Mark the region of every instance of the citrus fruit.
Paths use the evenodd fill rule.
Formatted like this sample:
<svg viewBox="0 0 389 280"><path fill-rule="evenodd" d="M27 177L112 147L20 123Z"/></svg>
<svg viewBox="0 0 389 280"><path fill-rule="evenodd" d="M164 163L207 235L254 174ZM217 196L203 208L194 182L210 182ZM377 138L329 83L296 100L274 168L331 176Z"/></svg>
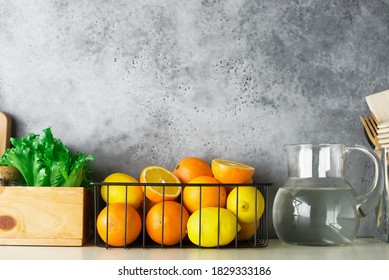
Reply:
<svg viewBox="0 0 389 280"><path fill-rule="evenodd" d="M246 183L252 178L255 171L253 167L237 162L228 160L220 159L215 159L211 161L211 166L214 177L222 183L239 184Z"/></svg>
<svg viewBox="0 0 389 280"><path fill-rule="evenodd" d="M210 166L207 162L202 159L194 157L187 157L183 159L176 165L176 166L173 172L179 179L182 183L186 184L187 183L191 180L197 177L202 176L213 176L212 171Z"/></svg>
<svg viewBox="0 0 389 280"><path fill-rule="evenodd" d="M98 216L96 221L96 225L97 231L102 240L106 243L112 246L122 246L131 244L132 242L136 240L140 233L142 228L142 224L140 216L133 206L123 203L115 203L107 206L100 212ZM107 221L107 211L108 213L108 224ZM108 231L108 241L107 238L107 229Z"/></svg>
<svg viewBox="0 0 389 280"><path fill-rule="evenodd" d="M225 186L227 192L227 196L231 191L231 190L235 188L237 186L235 185L227 185L229 186ZM253 184L253 180L251 177L247 182L243 183L246 184Z"/></svg>
<svg viewBox="0 0 389 280"><path fill-rule="evenodd" d="M220 184L220 182L214 178L209 176L201 176L193 179L189 181L190 185L186 185L183 191L183 201L184 205L188 210L191 214L195 211L200 208L200 199L201 201L201 207L225 207L227 197L226 190L224 186L201 186L201 184Z"/></svg>
<svg viewBox="0 0 389 280"><path fill-rule="evenodd" d="M238 234L238 241L243 241L251 239L253 237L256 230L257 229L258 229L260 224L259 220L255 223L256 222L250 223L239 223L239 224L241 227L241 229Z"/></svg>
<svg viewBox="0 0 389 280"><path fill-rule="evenodd" d="M158 166L150 166L143 169L140 176L140 183L167 183L180 184L180 180L170 171L162 167ZM145 194L147 198L154 202L160 202L164 199L165 200L174 200L180 195L182 186L171 186L152 186L142 186L142 189Z"/></svg>
<svg viewBox="0 0 389 280"><path fill-rule="evenodd" d="M158 202L151 201L151 200L146 197L145 201L144 202L145 213L149 213L148 212L154 205L158 203ZM143 211L143 207L141 207L142 209Z"/></svg>
<svg viewBox="0 0 389 280"><path fill-rule="evenodd" d="M186 237L187 222L189 217L187 210L177 202L173 201L167 201L163 202L160 202L154 205L148 212L146 218L146 228L147 232L151 239L157 243L165 245L174 245L178 243Z"/></svg>
<svg viewBox="0 0 389 280"><path fill-rule="evenodd" d="M101 196L105 202L114 203L126 203L126 186L127 188L127 203L131 205L136 208L138 208L143 200L144 195L142 190L140 186L111 185L103 185L101 188ZM136 179L129 175L124 173L113 173L106 177L103 182L120 183L139 183Z"/></svg>
<svg viewBox="0 0 389 280"><path fill-rule="evenodd" d="M191 242L199 246L206 247L210 247L223 246L228 244L235 239L236 235L240 230L240 225L237 224L236 217L228 210L224 208L214 207L208 207L197 210L189 217L187 225L188 236Z"/></svg>
<svg viewBox="0 0 389 280"><path fill-rule="evenodd" d="M256 219L259 220L264 212L265 203L264 198L261 193L256 187L252 186L238 186L233 189L227 196L227 201L226 205L228 210L229 210L237 216L240 223L253 223Z"/></svg>

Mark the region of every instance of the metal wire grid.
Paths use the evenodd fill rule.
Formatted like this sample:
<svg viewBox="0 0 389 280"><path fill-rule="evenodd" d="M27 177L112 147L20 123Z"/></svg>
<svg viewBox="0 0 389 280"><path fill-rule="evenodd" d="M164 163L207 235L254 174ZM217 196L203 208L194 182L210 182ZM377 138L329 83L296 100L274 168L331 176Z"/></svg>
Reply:
<svg viewBox="0 0 389 280"><path fill-rule="evenodd" d="M143 202L141 206L142 210L141 216L142 224L142 229L140 234L136 240L129 245L123 244L123 246L113 246L108 244L109 240L108 229L106 231L106 238L107 242L103 241L97 232L96 227L96 223L97 217L101 210L110 204L109 199L109 192L110 186L121 186L125 187L125 195L127 201L127 193L131 187L161 186L161 183L137 183L115 182L100 182L91 184L94 188L94 221L95 225L94 229L95 245L99 247L112 248L122 248L126 249L135 248L199 248L209 249L201 246L201 201L200 199L199 240L199 245L192 243L187 237L183 238L180 234L180 241L175 245L158 244L149 237L146 230L146 197L147 187L143 197ZM195 186L200 188L200 197L202 189L211 186L219 188L218 195L218 201L220 201L220 187L250 187L258 189L264 197L265 205L264 212L256 225L258 219L255 216L254 228L258 228L250 239L242 241L238 239L237 231L233 241L226 245L220 245L219 236L220 238L220 211L218 211L218 245L212 248L259 248L268 246L268 222L269 218L268 199L268 187L272 185L271 183L233 184L176 184L166 183L162 185L164 196L166 186L178 186L183 189L186 186ZM101 189L103 185L107 186L107 202L103 201L101 194ZM124 216L124 240L126 240L127 207L126 205ZM181 194L176 200L183 207L183 202L182 191ZM164 240L164 222L162 217L162 240ZM162 216L164 215L164 205L162 202ZM255 211L257 207L257 199L255 196ZM238 206L239 192L238 188L237 197L237 204ZM180 207L180 218L182 217L182 207ZM182 228L182 219L180 219L180 230ZM107 227L108 225L108 212L107 214ZM236 218L236 226L238 223L238 218ZM256 216L257 211L254 212Z"/></svg>

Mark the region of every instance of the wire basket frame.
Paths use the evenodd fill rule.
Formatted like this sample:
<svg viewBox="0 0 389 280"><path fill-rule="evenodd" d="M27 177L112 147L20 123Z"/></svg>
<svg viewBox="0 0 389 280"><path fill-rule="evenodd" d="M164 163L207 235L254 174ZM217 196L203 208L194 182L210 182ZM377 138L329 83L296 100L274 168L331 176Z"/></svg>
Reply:
<svg viewBox="0 0 389 280"><path fill-rule="evenodd" d="M268 199L268 187L272 185L271 183L229 184L181 184L165 183L161 185L161 183L139 183L117 182L99 182L90 184L94 187L94 201L95 245L99 247L112 248L123 248L125 249L136 248L202 248L206 249L210 247L201 246L201 232L202 205L202 200L199 201L200 206L199 213L199 245L192 243L187 236L180 235L180 239L178 243L174 245L169 245L156 243L148 236L146 228L146 219L147 213L146 200L147 186L161 186L162 188L162 241L164 241L164 201L165 187L170 186L176 186L181 188L181 194L174 200L180 204L180 231L184 225L182 223L182 210L184 206L183 199L183 189L187 186L195 186L200 188L200 198L203 188L212 187L218 187L218 200L220 204L220 187L233 188L238 186L236 198L236 211L239 211L238 207L239 191L242 188L253 188L260 191L264 199L265 204L263 214L258 219L256 210L259 205L256 195L254 204L255 210L254 232L252 236L245 240L238 240L238 216L235 217L236 228L235 239L226 245L220 245L220 234L221 230L220 215L220 209L218 212L217 219L218 223L217 228L218 233L217 238L217 245L211 248L259 248L268 246L268 222L269 218ZM127 218L127 194L134 187L143 187L145 191L143 194L143 199L139 211L142 223L142 227L141 232L135 241L129 244L124 244L120 246L109 245L108 214L106 223L107 225L105 238L106 242L101 238L96 229L97 225L96 222L99 214L105 207L109 212L109 205L114 204L109 202L109 191L112 186L120 186L125 188L125 195L126 199L125 204L123 240L126 240ZM101 190L103 186L106 186L106 192L107 201L102 200Z"/></svg>

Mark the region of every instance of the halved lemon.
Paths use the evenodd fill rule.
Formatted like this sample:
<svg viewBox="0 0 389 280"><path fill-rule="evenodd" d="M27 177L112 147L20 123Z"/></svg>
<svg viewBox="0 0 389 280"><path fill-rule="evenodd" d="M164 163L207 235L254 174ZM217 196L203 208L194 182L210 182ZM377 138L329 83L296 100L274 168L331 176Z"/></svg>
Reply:
<svg viewBox="0 0 389 280"><path fill-rule="evenodd" d="M211 163L212 172L214 176L219 182L227 184L242 184L247 182L254 176L255 168L245 164L238 162L229 160L221 159L213 159Z"/></svg>
<svg viewBox="0 0 389 280"><path fill-rule="evenodd" d="M170 171L162 167L158 166L150 166L143 169L140 176L140 182L145 183L180 184L180 180ZM147 186L143 185L142 189L145 193L147 198L154 202L160 202L164 199L165 201L170 200L174 200L180 195L182 187L178 185Z"/></svg>

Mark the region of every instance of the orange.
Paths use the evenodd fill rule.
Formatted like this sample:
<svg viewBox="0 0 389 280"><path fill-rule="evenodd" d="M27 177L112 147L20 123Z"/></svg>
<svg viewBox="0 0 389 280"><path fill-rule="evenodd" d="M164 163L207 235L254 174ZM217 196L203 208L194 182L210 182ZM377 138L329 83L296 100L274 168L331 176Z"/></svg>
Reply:
<svg viewBox="0 0 389 280"><path fill-rule="evenodd" d="M122 203L115 203L109 205L102 210L98 215L96 223L97 231L102 240L106 243L112 246L122 246L131 244L132 242L136 240L140 233L142 228L142 222L139 214L135 208L128 204ZM107 222L107 208L108 210L108 225ZM126 206L127 208L127 217L125 218L126 212ZM108 230L108 241L107 238L107 228ZM126 224L126 228L125 225L125 219L127 219Z"/></svg>
<svg viewBox="0 0 389 280"><path fill-rule="evenodd" d="M187 211L180 203L173 201L166 201L164 202L160 202L154 205L148 212L146 218L146 230L151 239L157 243L165 245L174 245L178 243L186 237L186 228L189 215Z"/></svg>
<svg viewBox="0 0 389 280"><path fill-rule="evenodd" d="M180 184L180 180L170 171L162 167L158 166L150 166L143 169L140 176L140 182L145 183ZM147 198L154 202L160 202L163 200L174 200L180 195L182 187L179 185L162 185L160 186L150 185L146 186L143 184L142 189L145 194Z"/></svg>
<svg viewBox="0 0 389 280"><path fill-rule="evenodd" d="M241 225L241 229L238 233L238 240L241 241L247 240L253 237L257 227L258 230L258 228L260 223L259 219L255 224L255 222L249 223L239 223L240 227ZM257 236L258 238L258 233ZM256 229L255 227L256 225Z"/></svg>
<svg viewBox="0 0 389 280"><path fill-rule="evenodd" d="M229 160L219 159L215 159L211 161L211 166L214 177L222 183L231 184L241 184L249 181L253 176L256 168L251 167L242 163Z"/></svg>
<svg viewBox="0 0 389 280"><path fill-rule="evenodd" d="M183 201L184 205L191 214L200 208L200 197L201 199L201 207L218 207L225 208L227 196L225 186L203 186L200 188L201 184L220 184L220 182L214 178L209 176L201 176L193 179L188 183L191 184L184 187L183 194ZM220 189L220 194L218 193ZM220 195L220 200L218 199Z"/></svg>
<svg viewBox="0 0 389 280"><path fill-rule="evenodd" d="M145 209L145 213L149 213L148 212L154 205L158 203L158 202L151 201L150 199L146 198L144 202ZM143 212L143 206L141 207L142 209Z"/></svg>
<svg viewBox="0 0 389 280"><path fill-rule="evenodd" d="M212 171L210 166L207 162L202 159L194 157L187 157L183 159L176 165L176 166L173 172L179 179L182 183L187 184L191 180L197 177L202 176L213 176Z"/></svg>

